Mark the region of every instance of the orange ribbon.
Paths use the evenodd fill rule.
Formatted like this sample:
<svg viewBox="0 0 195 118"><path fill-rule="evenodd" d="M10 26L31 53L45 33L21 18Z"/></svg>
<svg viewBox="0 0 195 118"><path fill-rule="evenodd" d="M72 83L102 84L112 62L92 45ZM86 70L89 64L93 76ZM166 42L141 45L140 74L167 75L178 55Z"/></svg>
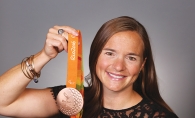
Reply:
<svg viewBox="0 0 195 118"><path fill-rule="evenodd" d="M79 32L78 30L79 34L78 36L74 36L71 34L68 35L68 70L66 82L66 87L69 87L77 89L82 95L83 97L84 93L83 78L83 69L82 52L82 38L80 30ZM71 118L80 118L82 113L82 109L81 112L78 114L74 116L71 116Z"/></svg>

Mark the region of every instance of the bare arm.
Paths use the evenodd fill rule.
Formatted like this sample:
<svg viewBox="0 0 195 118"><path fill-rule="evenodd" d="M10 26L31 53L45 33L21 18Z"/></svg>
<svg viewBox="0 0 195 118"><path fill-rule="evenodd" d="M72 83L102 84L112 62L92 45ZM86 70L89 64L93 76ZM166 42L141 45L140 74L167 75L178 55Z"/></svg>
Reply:
<svg viewBox="0 0 195 118"><path fill-rule="evenodd" d="M18 64L18 65L12 68L0 76L0 113L1 115L19 117L47 117L52 116L56 114L58 114L58 110L54 100L49 89L28 89L26 88L29 83L31 80L26 77L22 72L20 64ZM44 48L38 53L34 56L34 59L35 71L39 73L44 66L46 64L52 59L56 57L58 53L64 50L67 51L67 41L66 41L68 32L74 34L72 35L77 35L77 34L76 30L70 27L64 26L54 26L54 27L50 29L47 35L46 42ZM66 31L65 32L62 36L57 34L57 29L63 29Z"/></svg>

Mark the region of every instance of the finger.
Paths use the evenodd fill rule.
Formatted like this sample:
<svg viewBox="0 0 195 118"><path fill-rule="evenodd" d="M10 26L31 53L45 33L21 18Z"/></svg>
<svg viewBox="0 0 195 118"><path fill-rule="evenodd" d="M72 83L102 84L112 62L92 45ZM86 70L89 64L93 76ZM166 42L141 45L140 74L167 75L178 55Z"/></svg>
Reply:
<svg viewBox="0 0 195 118"><path fill-rule="evenodd" d="M54 28L58 30L61 29L62 29L66 32L75 36L78 36L78 31L75 29L71 27L67 26L54 26ZM57 33L58 33L58 32L57 31Z"/></svg>
<svg viewBox="0 0 195 118"><path fill-rule="evenodd" d="M54 28L50 28L49 31L49 33L60 35L58 34L58 29ZM68 34L69 33L65 32L61 34L61 36L65 37L66 40L68 40Z"/></svg>
<svg viewBox="0 0 195 118"><path fill-rule="evenodd" d="M51 48L52 48L58 53L64 50L64 48L61 42L57 40L48 38L46 41L46 44Z"/></svg>
<svg viewBox="0 0 195 118"><path fill-rule="evenodd" d="M60 42L63 47L64 50L67 51L67 43L66 38L60 35L56 34L48 33L47 38L50 39L56 40Z"/></svg>

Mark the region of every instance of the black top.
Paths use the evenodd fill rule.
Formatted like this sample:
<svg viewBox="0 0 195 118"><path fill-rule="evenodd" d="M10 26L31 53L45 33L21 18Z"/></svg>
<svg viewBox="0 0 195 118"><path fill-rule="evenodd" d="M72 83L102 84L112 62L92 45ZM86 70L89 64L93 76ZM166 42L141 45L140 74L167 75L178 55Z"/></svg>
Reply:
<svg viewBox="0 0 195 118"><path fill-rule="evenodd" d="M136 105L132 107L125 109L119 110L115 110L104 108L103 107L101 114L96 118L178 118L175 114L171 112L159 105L146 98L143 97L142 101L141 101ZM65 88L67 86L57 86L55 87L51 87L52 89L51 91L53 94L54 99L56 100L57 95L61 89ZM68 118L70 117L65 115L60 112L60 118Z"/></svg>

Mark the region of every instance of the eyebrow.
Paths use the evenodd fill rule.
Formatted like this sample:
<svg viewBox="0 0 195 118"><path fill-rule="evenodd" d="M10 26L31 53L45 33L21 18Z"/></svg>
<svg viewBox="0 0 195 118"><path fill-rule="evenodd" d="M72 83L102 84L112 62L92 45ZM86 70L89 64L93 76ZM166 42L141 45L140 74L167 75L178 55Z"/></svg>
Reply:
<svg viewBox="0 0 195 118"><path fill-rule="evenodd" d="M103 50L108 51L117 52L113 49L107 48L105 48ZM138 54L131 52L126 55L140 56Z"/></svg>
<svg viewBox="0 0 195 118"><path fill-rule="evenodd" d="M117 52L113 49L107 48L102 49L104 50L111 51L113 52Z"/></svg>

